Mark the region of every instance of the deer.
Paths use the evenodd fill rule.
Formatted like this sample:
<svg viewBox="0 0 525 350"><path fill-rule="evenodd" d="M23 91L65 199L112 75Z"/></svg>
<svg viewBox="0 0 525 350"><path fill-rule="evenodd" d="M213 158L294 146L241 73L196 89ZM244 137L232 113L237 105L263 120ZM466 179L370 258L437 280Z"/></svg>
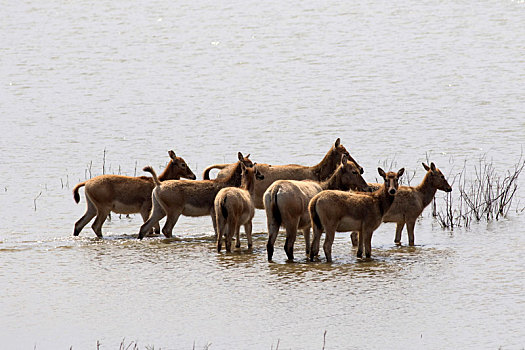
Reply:
<svg viewBox="0 0 525 350"><path fill-rule="evenodd" d="M268 261L271 261L274 253L274 246L280 226L284 226L286 230L286 240L284 249L290 262L294 260L293 249L298 229L302 231L304 236L306 247L306 254L309 255L310 243L310 234L311 222L308 210L308 205L310 201L315 195L324 190L338 190L347 191L351 189L362 191L368 190L368 185L361 175L360 170L354 162L350 161L348 155L343 154L340 164L331 177L322 182L310 180L279 180L274 182L264 193L264 204L267 218L268 234L267 253L268 257Z"/></svg>
<svg viewBox="0 0 525 350"><path fill-rule="evenodd" d="M332 261L331 249L336 232L358 231L358 246L357 257L362 258L364 248L367 260L371 258L371 241L373 232L380 226L383 217L392 204L399 188L399 178L404 174L404 167L397 172L391 172L385 173L383 169L378 168L378 172L384 180L383 185L377 190L371 193L359 192L351 192L332 190L325 190L313 197L308 206L313 229L313 238L310 250L310 258L312 262L319 251L320 240L323 229L326 234L323 247L327 263Z"/></svg>
<svg viewBox="0 0 525 350"><path fill-rule="evenodd" d="M215 223L214 200L216 195L222 188L229 187L240 186L241 182L241 170L234 169L227 178L222 179L189 181L183 180L171 180L160 182L153 168L147 166L143 170L151 174L155 185L152 194L153 207L150 215L146 222L141 226L138 236L140 240L148 233L155 224L165 216L167 216L162 232L166 238L171 238L173 229L180 215L194 217L210 215L217 237L217 229ZM244 158L239 151L236 166L240 168Z"/></svg>
<svg viewBox="0 0 525 350"><path fill-rule="evenodd" d="M74 236L78 236L83 228L96 216L92 228L98 238L102 238L102 227L108 215L112 212L119 214L129 214L140 213L144 221L148 219L152 206L152 192L155 186L152 178L146 176L134 177L118 175L100 175L78 184L74 187L73 192L75 202L79 204L80 200L79 189L85 186L85 194L87 205L87 209L84 215L75 223ZM182 177L195 181L196 177L183 158L177 157L174 151L170 150L168 154L171 159L166 167L159 177L159 181L172 180L177 180ZM156 225L154 232L160 232L160 227Z"/></svg>
<svg viewBox="0 0 525 350"><path fill-rule="evenodd" d="M285 165L271 165L258 163L258 169L264 175L265 179L261 181L256 181L254 203L256 209L264 209L263 195L267 188L274 182L278 180L312 180L322 182L331 176L340 163L342 155L345 154L349 157L349 161L354 162L363 174L363 168L359 166L357 162L351 157L349 153L343 145L341 145L340 138L338 138L322 160L317 165L311 166L305 166L293 164ZM203 173L209 176L209 171L215 167L223 169L219 172L218 177L227 176L229 169L223 164L209 166Z"/></svg>
<svg viewBox="0 0 525 350"><path fill-rule="evenodd" d="M429 166L424 163L421 163L427 172L422 181L418 186L400 186L398 192L392 205L383 218L383 222L392 222L396 223L396 230L394 242L397 245L401 245L401 236L404 225L406 225L408 234L409 246L414 246L415 242L414 235L414 231L415 223L417 219L434 198L437 191L451 192L452 188L441 171L432 162ZM357 245L357 232L352 232L351 237L353 247ZM372 186L377 184L368 184Z"/></svg>
<svg viewBox="0 0 525 350"><path fill-rule="evenodd" d="M227 187L220 190L217 194L214 201L215 220L217 229L217 251L220 252L222 248L222 239L224 236L226 251L231 253L231 245L233 234L236 234L236 248L240 248L240 226L243 225L246 233L248 244L248 249L251 249L253 245L252 240L252 221L255 211L253 201L253 197L256 180L261 180L265 178L259 172L255 163L253 167L246 167L241 161L242 178L240 187Z"/></svg>

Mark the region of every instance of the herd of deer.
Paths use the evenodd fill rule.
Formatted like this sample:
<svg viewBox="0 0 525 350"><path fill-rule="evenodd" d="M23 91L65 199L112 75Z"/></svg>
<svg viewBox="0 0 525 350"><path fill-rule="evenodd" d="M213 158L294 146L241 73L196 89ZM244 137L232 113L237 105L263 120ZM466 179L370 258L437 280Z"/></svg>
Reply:
<svg viewBox="0 0 525 350"><path fill-rule="evenodd" d="M132 177L117 175L101 175L76 185L73 191L75 202L80 202L79 188L84 186L87 205L86 213L75 223L74 235L78 236L84 226L96 217L91 229L102 239L102 225L111 212L122 214L140 213L144 221L138 236L139 240L152 233L160 233L159 221L167 216L162 232L169 239L180 215L189 216L211 216L216 237L217 251L221 251L223 239L227 252L231 251L232 237L236 234L236 248L240 247L240 225L244 226L249 248L252 247L252 219L256 208L266 210L268 228L267 259L272 260L275 242L280 228L284 227L286 231L285 251L290 262L294 259L293 249L298 229L303 232L306 248L306 254L312 262L318 253L321 235L325 232L324 252L327 262L332 261L331 250L336 232L351 232L352 244L358 247L357 257L362 258L364 249L366 258L371 258L371 236L383 221L397 223L394 243L401 244L402 227L407 226L409 245L414 245L414 225L423 210L433 200L436 190L453 191L440 170L432 162L429 166L422 164L427 172L419 186L399 186L399 178L404 174L404 167L396 172L386 172L378 167L379 174L384 180L384 184L368 183L362 177L363 170L337 139L320 163L314 166L286 165L278 166L254 163L239 151L237 163L212 165L203 171L204 180L192 181L179 179L196 180L195 176L184 160L172 151L168 152L171 159L165 170L158 176L152 167L148 166L142 170L151 173L152 177ZM220 169L216 179L210 180L209 175L211 169ZM313 238L310 243L310 232L313 228Z"/></svg>

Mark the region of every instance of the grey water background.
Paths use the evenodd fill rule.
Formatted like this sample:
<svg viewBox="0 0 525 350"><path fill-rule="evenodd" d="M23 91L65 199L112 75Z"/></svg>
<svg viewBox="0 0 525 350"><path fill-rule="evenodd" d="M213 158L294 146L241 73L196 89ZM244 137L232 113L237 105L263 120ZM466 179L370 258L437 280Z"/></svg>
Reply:
<svg viewBox="0 0 525 350"><path fill-rule="evenodd" d="M98 340L102 349L117 349L123 339L164 349L274 349L321 349L326 330L326 349L498 349L525 348L525 216L519 211L525 204L523 176L509 218L496 222L475 224L469 229L442 230L426 209L416 227L416 247L407 247L404 232L402 248L393 244L395 224L384 224L373 234L373 262L358 262L346 232L336 235L333 264L306 262L302 237L296 242L297 263L286 263L281 234L273 264L266 261L264 213L258 211L254 220L255 248L229 254L216 254L210 218L181 218L174 231L176 240L134 239L142 222L138 214L127 218L116 215L103 227L105 239L96 239L88 224L78 238L72 237L73 224L85 211L85 198L75 205L71 192L75 184L103 172L142 176L142 167L149 164L160 170L168 160L166 150L174 149L198 175L210 164L236 161L236 152L251 153L253 161L275 164L317 164L338 137L365 169L364 179L375 182L378 166L406 167L418 184L424 173L421 163L429 158L449 176L462 170L465 160L470 174L484 155L502 174L519 160L525 138L524 1L435 2L231 1L139 1L84 2L74 1L0 1L0 45L0 287L0 348L13 349L95 349Z"/></svg>

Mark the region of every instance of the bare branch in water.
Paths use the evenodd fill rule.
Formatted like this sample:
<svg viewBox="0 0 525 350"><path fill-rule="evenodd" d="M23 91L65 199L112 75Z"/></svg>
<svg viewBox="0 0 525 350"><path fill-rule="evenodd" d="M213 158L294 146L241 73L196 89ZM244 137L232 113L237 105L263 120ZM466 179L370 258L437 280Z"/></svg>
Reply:
<svg viewBox="0 0 525 350"><path fill-rule="evenodd" d="M496 220L506 217L510 210L518 188L518 180L519 176L525 168L525 161L522 153L518 161L514 166L512 170L508 170L504 176L500 176L497 172L492 162L487 162L485 155L479 159L478 163L474 168L474 178L467 180L466 161L462 170L453 177L452 186L457 183L458 192L459 197L454 198L452 193L447 193L444 197L444 208L436 209L436 216L440 225L444 228L448 228L452 229L459 226L469 227L473 220L479 221L483 220L487 221Z"/></svg>

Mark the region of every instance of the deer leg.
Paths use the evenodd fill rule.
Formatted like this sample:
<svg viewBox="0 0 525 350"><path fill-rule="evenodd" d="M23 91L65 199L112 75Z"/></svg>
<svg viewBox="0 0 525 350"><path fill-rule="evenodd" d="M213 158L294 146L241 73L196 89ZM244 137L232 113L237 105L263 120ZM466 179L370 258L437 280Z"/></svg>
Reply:
<svg viewBox="0 0 525 350"><path fill-rule="evenodd" d="M231 252L232 238L233 236L239 228L239 225L237 225L237 220L236 220L232 217L230 217L227 222L228 229L227 230L225 246L226 244L226 250L227 252Z"/></svg>
<svg viewBox="0 0 525 350"><path fill-rule="evenodd" d="M216 207L212 206L211 212L210 214L212 219L212 223L214 230L215 236L217 239L218 233L218 229L216 219L216 213L215 208Z"/></svg>
<svg viewBox="0 0 525 350"><path fill-rule="evenodd" d="M222 216L222 214L218 215L214 215L215 219L211 220L213 221L215 226L216 226L216 230L217 234L216 233L217 252L221 253L220 252L222 248L222 241L223 237L226 238L226 229L227 231L225 219Z"/></svg>
<svg viewBox="0 0 525 350"><path fill-rule="evenodd" d="M302 229L303 233L305 242L305 251L307 256L309 255L310 249L310 243L311 245L310 238L310 227L309 227Z"/></svg>
<svg viewBox="0 0 525 350"><path fill-rule="evenodd" d="M352 233L351 231L351 237L350 235L351 239L352 245L354 247L358 246L358 233L357 231L353 231Z"/></svg>
<svg viewBox="0 0 525 350"><path fill-rule="evenodd" d="M252 249L253 245L252 236L252 220L249 220L244 226L245 233L247 237L248 244L248 248L251 249Z"/></svg>
<svg viewBox="0 0 525 350"><path fill-rule="evenodd" d="M401 245L401 238L403 228L405 224L404 222L398 222L396 225L396 232L394 242L397 245ZM408 230L408 226L407 224L407 228Z"/></svg>
<svg viewBox="0 0 525 350"><path fill-rule="evenodd" d="M274 246L278 233L280 226L273 217L272 215L268 214L268 211L267 213L268 238L267 249L268 261L271 261L273 256L274 250Z"/></svg>
<svg viewBox="0 0 525 350"><path fill-rule="evenodd" d="M359 232L358 230L358 245L357 256L358 258L362 258L364 247L363 231L362 228Z"/></svg>
<svg viewBox="0 0 525 350"><path fill-rule="evenodd" d="M149 217L151 211L151 207L147 206L148 207L143 207L140 212L141 215L143 219L143 223L145 223ZM152 233L160 233L160 228L158 223L156 223L153 228L151 232Z"/></svg>
<svg viewBox="0 0 525 350"><path fill-rule="evenodd" d="M407 228L409 240L409 246L414 246L415 242L414 231L415 221L411 222L407 222Z"/></svg>
<svg viewBox="0 0 525 350"><path fill-rule="evenodd" d="M284 249L287 255L289 261L293 261L294 257L293 252L294 245L296 238L297 234L297 230L298 220L290 219L292 220L286 220L286 226L285 224L286 234L286 240L285 244Z"/></svg>
<svg viewBox="0 0 525 350"><path fill-rule="evenodd" d="M172 231L177 222L182 210L173 210L169 212L168 211L166 221L162 229L162 232L166 238L171 238L172 236Z"/></svg>
<svg viewBox="0 0 525 350"><path fill-rule="evenodd" d="M238 224L238 220L237 219L237 224L235 226L236 243L235 247L238 248L242 247L241 246L240 239L240 224Z"/></svg>
<svg viewBox="0 0 525 350"><path fill-rule="evenodd" d="M372 233L374 232L368 231L364 231L366 232L364 240L365 248L365 255L367 259L370 259L371 257L371 245Z"/></svg>
<svg viewBox="0 0 525 350"><path fill-rule="evenodd" d="M325 227L325 241L323 247L325 255L327 262L332 262L332 246L334 241L335 235L335 229L331 227Z"/></svg>
<svg viewBox="0 0 525 350"><path fill-rule="evenodd" d="M92 218L96 216L97 212L97 210L94 204L90 201L88 197L86 195L87 207L85 214L75 223L74 234L74 236L78 236L83 228L87 225Z"/></svg>
<svg viewBox="0 0 525 350"><path fill-rule="evenodd" d="M235 227L236 243L235 247L238 248L242 247L241 246L240 239L240 225L237 220Z"/></svg>
<svg viewBox="0 0 525 350"><path fill-rule="evenodd" d="M92 230L94 231L98 238L102 238L103 237L102 232L102 226L111 210L107 209L97 208L97 215L95 220L92 226Z"/></svg>
<svg viewBox="0 0 525 350"><path fill-rule="evenodd" d="M153 204L153 208L151 213L149 217L145 223L140 227L138 238L141 239L146 235L150 233L152 229L153 226L158 225L158 222L166 215L160 204L156 201L154 197Z"/></svg>
<svg viewBox="0 0 525 350"><path fill-rule="evenodd" d="M313 225L313 237L310 248L310 261L314 261L315 256L317 256L319 252L319 249L320 241L322 233L322 229L317 227L317 225Z"/></svg>

